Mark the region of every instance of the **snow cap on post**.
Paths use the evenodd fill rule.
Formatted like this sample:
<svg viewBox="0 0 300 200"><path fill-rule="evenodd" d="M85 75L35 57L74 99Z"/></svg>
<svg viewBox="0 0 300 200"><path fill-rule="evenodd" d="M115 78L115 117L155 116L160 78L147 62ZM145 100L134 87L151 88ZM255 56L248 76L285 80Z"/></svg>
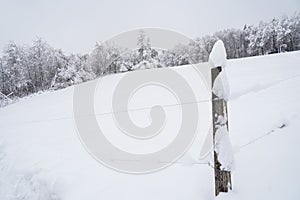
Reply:
<svg viewBox="0 0 300 200"><path fill-rule="evenodd" d="M212 69L217 67L221 67L223 69L222 70L215 79L213 85L212 92L218 97L223 99L228 100L230 92L229 84L228 82L226 73L225 68L227 61L226 56L227 58L226 51L224 45L224 43L220 40L218 40L214 45L211 52L209 56L209 62L210 64Z"/></svg>
<svg viewBox="0 0 300 200"><path fill-rule="evenodd" d="M209 56L209 62L211 63L211 67L213 68L220 67L225 68L226 64L226 58L227 56L223 41L222 40L218 40L214 45L211 52Z"/></svg>

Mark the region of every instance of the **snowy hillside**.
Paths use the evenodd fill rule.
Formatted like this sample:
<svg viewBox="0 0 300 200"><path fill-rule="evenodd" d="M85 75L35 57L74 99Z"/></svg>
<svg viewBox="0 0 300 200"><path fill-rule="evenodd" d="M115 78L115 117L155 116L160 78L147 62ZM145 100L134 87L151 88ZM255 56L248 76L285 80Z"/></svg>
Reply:
<svg viewBox="0 0 300 200"><path fill-rule="evenodd" d="M46 93L42 95L24 99L15 104L0 109L0 200L12 199L35 200L78 200L87 199L91 200L102 199L113 200L126 199L135 200L142 199L152 200L157 199L178 200L187 199L191 200L208 199L214 199L214 176L212 167L208 164L210 159L198 160L201 148L193 144L192 151L187 153L183 158L166 169L153 173L138 175L125 174L110 169L100 164L90 156L81 144L75 129L72 104L74 87L70 87L59 91ZM233 191L228 194L222 194L216 199L279 199L299 199L300 160L300 139L298 127L300 123L300 52L294 52L266 56L229 60L227 64L227 73L231 90L229 101L229 127L231 139L234 148L236 165L232 175ZM114 84L116 75L105 77Z"/></svg>

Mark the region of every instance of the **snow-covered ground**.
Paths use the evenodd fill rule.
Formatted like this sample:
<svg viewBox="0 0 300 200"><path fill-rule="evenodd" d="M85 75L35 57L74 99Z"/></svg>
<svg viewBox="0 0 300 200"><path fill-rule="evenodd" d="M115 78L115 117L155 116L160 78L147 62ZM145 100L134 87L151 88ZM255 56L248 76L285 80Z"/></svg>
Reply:
<svg viewBox="0 0 300 200"><path fill-rule="evenodd" d="M183 200L214 199L214 178L213 169L207 164L207 160L198 160L192 155L187 155L168 168L151 174L134 175L117 172L101 165L88 154L81 144L75 130L72 107L72 101L74 86L62 90L24 99L14 104L0 109L0 199L47 200L61 199L65 200L100 199L162 199ZM229 99L229 130L235 154L235 170L232 175L233 191L228 194L221 194L217 199L300 199L299 185L300 175L300 138L298 128L300 121L300 73L300 52L293 52L266 56L229 60L227 64L227 72L231 93ZM113 80L114 76L106 77Z"/></svg>

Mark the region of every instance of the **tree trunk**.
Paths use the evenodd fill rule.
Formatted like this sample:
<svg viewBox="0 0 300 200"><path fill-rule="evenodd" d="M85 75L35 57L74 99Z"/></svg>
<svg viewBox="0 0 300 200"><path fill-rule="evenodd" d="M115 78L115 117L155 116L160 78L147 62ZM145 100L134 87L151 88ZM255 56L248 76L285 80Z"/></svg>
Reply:
<svg viewBox="0 0 300 200"><path fill-rule="evenodd" d="M216 197L220 192L228 192L229 189L232 189L231 179L231 175L230 171L227 171L221 170L221 165L218 159L218 156L214 149L214 162L215 182L215 193ZM225 100L223 99L218 98L215 94L212 93L212 106L213 126L213 142L215 145L215 137L217 129L220 124L217 123L218 116L222 116L226 118L227 129L228 128L227 111L227 104ZM221 67L219 67L211 69L212 87L217 76L218 76L222 69Z"/></svg>

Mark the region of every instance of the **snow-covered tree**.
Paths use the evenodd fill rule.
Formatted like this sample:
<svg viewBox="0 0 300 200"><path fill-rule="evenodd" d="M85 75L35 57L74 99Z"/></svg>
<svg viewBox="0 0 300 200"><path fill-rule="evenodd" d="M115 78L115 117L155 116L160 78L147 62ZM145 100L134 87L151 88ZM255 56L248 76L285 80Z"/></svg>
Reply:
<svg viewBox="0 0 300 200"><path fill-rule="evenodd" d="M284 38L286 41L286 50L290 51L299 50L300 48L300 12L297 13L296 13L290 18L289 18L285 16L283 20L282 21L282 25L284 28Z"/></svg>
<svg viewBox="0 0 300 200"><path fill-rule="evenodd" d="M65 87L80 83L94 79L96 76L92 70L92 69L87 63L88 56L86 55L80 56L82 55L70 55L67 59L67 64L58 69L58 71L53 80L52 84L52 88L56 89L65 88Z"/></svg>
<svg viewBox="0 0 300 200"><path fill-rule="evenodd" d="M39 90L43 90L48 89L50 85L53 78L56 72L57 68L55 61L55 50L48 44L43 40L39 38L39 39L33 41L33 46L29 48L28 57L29 64L29 68L32 73L30 77L34 82L35 87Z"/></svg>
<svg viewBox="0 0 300 200"><path fill-rule="evenodd" d="M72 59L72 56L65 56L62 51L54 49L44 41L40 39L36 39L31 47L23 45L18 45L13 42L8 43L3 53L3 56L1 60L0 77L1 83L0 92L7 95L13 92L13 96L21 97L29 94L48 89L57 83L58 78L61 74L57 72L63 73L63 69L68 69L73 68L70 66L76 66L76 77L80 77L83 81L89 80L93 78L94 74L87 64L87 56L80 56L80 59Z"/></svg>
<svg viewBox="0 0 300 200"><path fill-rule="evenodd" d="M121 55L119 59L118 59L116 64L121 72L132 71L134 66L139 63L138 58L139 55L138 54L136 51L127 51Z"/></svg>
<svg viewBox="0 0 300 200"><path fill-rule="evenodd" d="M150 38L146 36L144 30L140 30L138 38L138 40L137 44L139 49L138 50L139 54L138 58L138 62L145 61L145 60L148 61L151 59L152 59L152 51L150 43Z"/></svg>
<svg viewBox="0 0 300 200"><path fill-rule="evenodd" d="M32 83L31 83L29 78L28 63L26 52L26 48L23 46L19 46L17 45L13 42L9 42L4 51L4 54L2 60L2 78L4 82L2 88L2 93L8 94L12 92L17 96L21 96L28 95L28 93L32 92Z"/></svg>
<svg viewBox="0 0 300 200"><path fill-rule="evenodd" d="M117 47L112 44L106 43L96 43L96 44L92 52L89 57L88 62L89 64L92 68L94 72L97 76L102 76L100 75L111 73L115 73L119 71L118 67L116 63L116 62L120 55L121 50Z"/></svg>
<svg viewBox="0 0 300 200"><path fill-rule="evenodd" d="M139 35L137 39L137 44L138 48L136 52L135 50L128 52L121 56L121 57L123 61L119 61L120 70L123 71L128 71L142 69L154 68L163 67L159 60L158 51L154 49L151 47L150 38L146 35L144 30L140 30Z"/></svg>

